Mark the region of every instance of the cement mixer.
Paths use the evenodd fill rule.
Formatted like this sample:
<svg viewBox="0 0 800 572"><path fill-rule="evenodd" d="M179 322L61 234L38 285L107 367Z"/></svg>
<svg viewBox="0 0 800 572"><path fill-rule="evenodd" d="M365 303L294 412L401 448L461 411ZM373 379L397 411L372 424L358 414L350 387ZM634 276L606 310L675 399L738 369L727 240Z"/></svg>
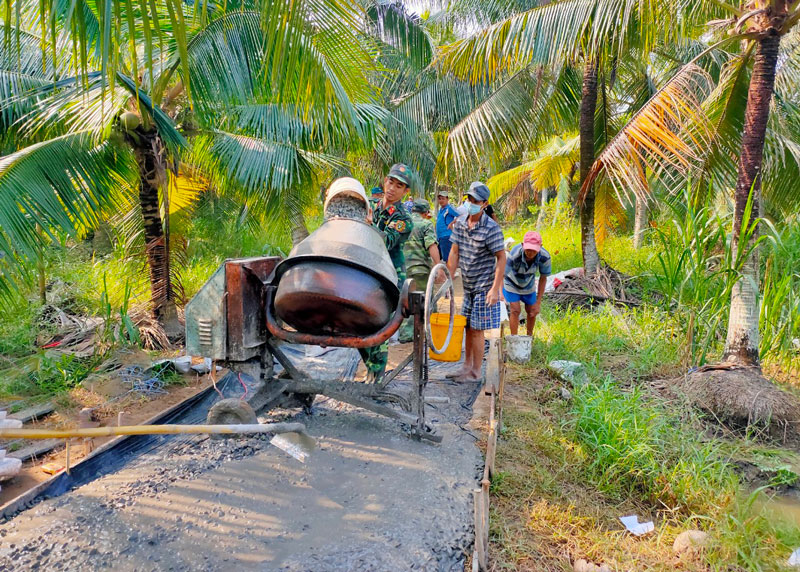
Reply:
<svg viewBox="0 0 800 572"><path fill-rule="evenodd" d="M310 407L315 395L322 395L399 420L416 438L439 442L441 438L425 419L425 387L428 381L427 350L440 355L449 345L455 312L453 283L445 265L439 264L432 271L425 292L412 292L409 279L398 288L398 279L380 233L362 219L330 217L313 233L293 248L287 258L267 257L228 260L220 267L185 308L187 354L209 357L254 380L255 390L244 399L224 399L216 403L208 412L208 424L257 423L256 412L279 407ZM326 381L308 378L292 364L279 343L358 348L377 346L390 338L408 316L414 319L413 349L399 365L378 383L371 384L340 380ZM449 332L441 347L434 346L430 332L430 317L439 300L449 294ZM400 372L411 366L413 383L411 391L396 389L392 383ZM285 369L280 376L273 375L276 361Z"/></svg>

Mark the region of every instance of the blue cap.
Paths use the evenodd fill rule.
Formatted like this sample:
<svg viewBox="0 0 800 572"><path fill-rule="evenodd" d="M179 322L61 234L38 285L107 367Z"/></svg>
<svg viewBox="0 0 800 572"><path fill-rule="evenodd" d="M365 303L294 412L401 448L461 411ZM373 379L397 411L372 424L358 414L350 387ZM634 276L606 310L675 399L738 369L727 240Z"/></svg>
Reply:
<svg viewBox="0 0 800 572"><path fill-rule="evenodd" d="M491 193L488 187L483 183L478 181L471 183L469 190L467 194L472 197L479 201L488 201Z"/></svg>
<svg viewBox="0 0 800 572"><path fill-rule="evenodd" d="M383 195L385 193L384 192L382 188L376 186L371 189L371 196Z"/></svg>

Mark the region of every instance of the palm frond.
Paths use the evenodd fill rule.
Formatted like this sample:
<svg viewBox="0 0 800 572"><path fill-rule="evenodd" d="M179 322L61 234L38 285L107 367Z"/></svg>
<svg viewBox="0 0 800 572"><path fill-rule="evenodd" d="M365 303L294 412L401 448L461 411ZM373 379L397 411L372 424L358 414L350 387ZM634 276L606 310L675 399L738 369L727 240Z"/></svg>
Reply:
<svg viewBox="0 0 800 572"><path fill-rule="evenodd" d="M120 192L136 180L137 172L132 157L107 142L97 143L95 133L77 132L32 145L10 155L0 158L0 229L2 253L6 261L13 261L16 270L26 273L26 261L36 258L39 249L59 232L75 235L94 226L102 215L113 207Z"/></svg>
<svg viewBox="0 0 800 572"><path fill-rule="evenodd" d="M418 16L408 11L401 1L378 1L369 6L366 11L366 17L372 35L378 38L391 49L392 55L401 59L403 66L407 65L416 70L421 70L425 68L431 63L435 49L433 41Z"/></svg>
<svg viewBox="0 0 800 572"><path fill-rule="evenodd" d="M701 120L706 124L711 135L702 164L696 177L698 182L697 188L700 193L710 190L723 191L733 187L737 174L737 157L739 152L744 121L744 116L750 79L750 67L753 51L753 46L727 63L722 69L719 83L703 104L704 112Z"/></svg>
<svg viewBox="0 0 800 572"><path fill-rule="evenodd" d="M319 173L344 168L341 159L321 153L305 150L290 144L256 138L217 130L196 137L191 163L199 167L202 171L223 194L227 193L258 205L264 211L278 217L294 204L302 204L308 197L309 190L314 187Z"/></svg>
<svg viewBox="0 0 800 572"><path fill-rule="evenodd" d="M486 181L486 185L490 188L491 194L489 201L493 204L505 200L506 195L517 190L524 181L530 182L530 175L534 168L536 160L524 162L517 166L503 171L493 176Z"/></svg>
<svg viewBox="0 0 800 572"><path fill-rule="evenodd" d="M287 109L296 109L298 118L306 123L311 113L324 124L334 119L357 132L362 126L356 105L373 101L374 94L366 73L373 67L368 53L359 42L350 43L327 29L313 30L305 26L298 31L291 27L307 7L303 2L292 8L290 23L283 22L273 35L262 32L263 14L251 10L224 15L196 33L188 44L189 72L193 79L193 100L209 124L215 124L227 107L274 104ZM291 35L297 43L290 56L281 51L273 36Z"/></svg>
<svg viewBox="0 0 800 572"><path fill-rule="evenodd" d="M586 30L595 7L595 0L555 0L518 14L480 30L468 38L442 47L435 61L441 68L473 83L486 83L494 81L504 73L531 64L552 65L576 55L580 47L582 37Z"/></svg>
<svg viewBox="0 0 800 572"><path fill-rule="evenodd" d="M471 158L490 150L495 153L504 154L524 146L531 139L529 127L534 115L536 105L535 94L543 89L536 84L541 81L542 76L532 75L530 70L526 68L501 83L491 94L449 131L446 146L440 154L440 162L445 168L452 163L458 171Z"/></svg>
<svg viewBox="0 0 800 572"><path fill-rule="evenodd" d="M710 92L712 87L709 75L697 66L690 64L681 68L631 119L598 156L581 188L582 198L601 173L606 175L620 197L633 193L639 198L646 200L649 193L647 168L668 187L672 187L669 178L674 171L686 175L703 160L700 151L708 140L709 135L704 129L702 102ZM694 126L694 133L688 130Z"/></svg>

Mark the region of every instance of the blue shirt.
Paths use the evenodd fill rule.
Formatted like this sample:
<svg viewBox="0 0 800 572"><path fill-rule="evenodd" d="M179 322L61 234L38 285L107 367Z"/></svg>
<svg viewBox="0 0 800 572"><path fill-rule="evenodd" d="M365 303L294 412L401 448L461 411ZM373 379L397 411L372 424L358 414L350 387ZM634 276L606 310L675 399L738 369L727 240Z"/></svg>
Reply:
<svg viewBox="0 0 800 572"><path fill-rule="evenodd" d="M455 209L448 203L448 204L440 208L437 216L436 227L436 235L438 239L450 237L453 231L448 226L459 216Z"/></svg>
<svg viewBox="0 0 800 572"><path fill-rule="evenodd" d="M523 244L514 247L507 257L504 275L504 287L509 293L524 294L529 294L536 291L535 280L538 269L539 276L549 276L551 272L551 258L549 254L544 248L540 249L537 255L532 261L528 261L524 254Z"/></svg>
<svg viewBox="0 0 800 572"><path fill-rule="evenodd" d="M467 215L463 215L456 220L452 234L452 242L458 246L459 267L461 271L464 291L468 293L477 293L488 292L493 283L496 264L495 254L504 250L503 235L502 231L497 223L484 213L473 228L469 228Z"/></svg>

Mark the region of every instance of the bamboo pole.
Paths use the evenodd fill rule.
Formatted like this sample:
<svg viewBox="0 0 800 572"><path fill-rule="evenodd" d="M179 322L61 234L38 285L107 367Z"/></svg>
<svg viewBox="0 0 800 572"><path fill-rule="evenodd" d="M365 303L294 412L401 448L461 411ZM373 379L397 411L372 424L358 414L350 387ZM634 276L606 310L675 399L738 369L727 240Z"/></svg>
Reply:
<svg viewBox="0 0 800 572"><path fill-rule="evenodd" d="M291 432L306 433L305 424L293 422L249 424L193 425L148 425L116 426L62 430L40 429L0 429L0 439L18 438L35 439L54 439L87 438L124 435L175 434L239 434L286 433Z"/></svg>

